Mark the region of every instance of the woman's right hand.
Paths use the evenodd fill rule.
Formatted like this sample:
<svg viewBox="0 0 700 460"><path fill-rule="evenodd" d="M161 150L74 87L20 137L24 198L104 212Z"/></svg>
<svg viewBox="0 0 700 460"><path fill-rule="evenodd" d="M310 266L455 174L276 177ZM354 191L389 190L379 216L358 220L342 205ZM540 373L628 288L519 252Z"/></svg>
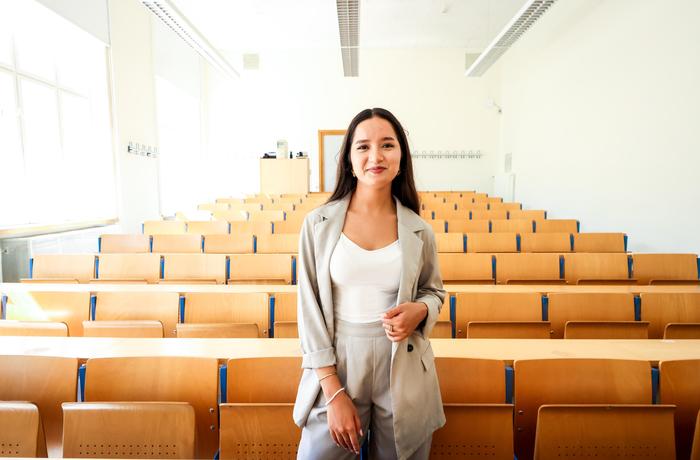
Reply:
<svg viewBox="0 0 700 460"><path fill-rule="evenodd" d="M357 410L349 396L342 390L328 406L327 413L327 417L330 434L336 444L359 455L360 451L360 445L359 440L363 435L360 421Z"/></svg>

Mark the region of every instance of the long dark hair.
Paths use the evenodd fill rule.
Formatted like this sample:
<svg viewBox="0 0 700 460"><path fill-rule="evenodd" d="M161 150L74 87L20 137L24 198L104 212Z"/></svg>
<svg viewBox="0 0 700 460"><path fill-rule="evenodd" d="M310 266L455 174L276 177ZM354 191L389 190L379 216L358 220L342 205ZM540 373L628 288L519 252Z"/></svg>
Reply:
<svg viewBox="0 0 700 460"><path fill-rule="evenodd" d="M392 194L398 198L402 205L419 214L420 202L418 194L415 187L411 157L406 134L400 123L392 113L382 108L364 109L353 118L346 132L342 145L337 169L335 189L327 203L341 199L354 192L357 186L357 178L352 176L352 167L350 157L350 149L355 131L359 123L373 117L378 117L390 122L396 134L401 150L401 158L399 168L399 174L393 179L391 187Z"/></svg>

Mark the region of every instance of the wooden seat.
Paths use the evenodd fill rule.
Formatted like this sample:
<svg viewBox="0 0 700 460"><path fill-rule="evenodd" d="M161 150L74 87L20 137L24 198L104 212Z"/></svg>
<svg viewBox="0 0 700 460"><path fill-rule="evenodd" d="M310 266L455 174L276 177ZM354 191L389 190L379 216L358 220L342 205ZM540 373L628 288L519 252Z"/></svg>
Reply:
<svg viewBox="0 0 700 460"><path fill-rule="evenodd" d="M299 240L299 234L288 233L290 234L283 234L261 235L257 237L257 245L256 252L266 254L295 254L298 252Z"/></svg>
<svg viewBox="0 0 700 460"><path fill-rule="evenodd" d="M0 402L0 457L46 457L46 444L38 407L34 403L22 402Z"/></svg>
<svg viewBox="0 0 700 460"><path fill-rule="evenodd" d="M68 335L73 336L83 336L82 321L89 319L90 303L90 292L61 292L45 291L23 292L15 291L8 294L5 310L5 315L8 320L33 321L44 321L65 323L68 328Z"/></svg>
<svg viewBox="0 0 700 460"><path fill-rule="evenodd" d="M496 254L496 280L498 284L515 284L531 282L544 284L561 282L560 269L560 257L558 254L536 253L518 253L514 254Z"/></svg>
<svg viewBox="0 0 700 460"><path fill-rule="evenodd" d="M535 222L535 231L538 233L565 233L574 234L579 232L579 221L571 219L555 219L551 220L545 219L537 219Z"/></svg>
<svg viewBox="0 0 700 460"><path fill-rule="evenodd" d="M259 211L249 211L249 222L262 222L269 223L273 221L278 221L285 220L285 212L278 210L263 210Z"/></svg>
<svg viewBox="0 0 700 460"><path fill-rule="evenodd" d="M492 255L488 254L460 254L438 253L438 257L442 280L445 282L469 284L494 284L493 261Z"/></svg>
<svg viewBox="0 0 700 460"><path fill-rule="evenodd" d="M700 359L692 360L663 360L659 362L659 403L664 404L671 404L676 405L675 418L675 432L677 459L688 459L691 452L693 436L696 427L697 414L700 409L700 366Z"/></svg>
<svg viewBox="0 0 700 460"><path fill-rule="evenodd" d="M509 212L509 219L516 219L539 220L546 220L546 210L515 210Z"/></svg>
<svg viewBox="0 0 700 460"><path fill-rule="evenodd" d="M117 321L83 321L84 337L90 337L151 338L163 338L163 326L160 321L146 320L121 320Z"/></svg>
<svg viewBox="0 0 700 460"><path fill-rule="evenodd" d="M700 323L700 293L641 293L641 320L650 322L649 331L649 338L654 339L659 339L663 337L663 332L667 324L672 323Z"/></svg>
<svg viewBox="0 0 700 460"><path fill-rule="evenodd" d="M470 209L454 209L453 204L451 203L446 203L445 206L440 208L436 207L432 207L432 211L434 212L434 218L438 220L466 220L470 218Z"/></svg>
<svg viewBox="0 0 700 460"><path fill-rule="evenodd" d="M626 252L625 233L580 233L573 235L574 241L574 252L580 253L594 253L617 252L622 253Z"/></svg>
<svg viewBox="0 0 700 460"><path fill-rule="evenodd" d="M295 401L299 382L302 376L301 357L267 357L263 358L239 358L227 360L227 392L226 401L232 403L291 403Z"/></svg>
<svg viewBox="0 0 700 460"><path fill-rule="evenodd" d="M651 382L651 367L648 361L592 359L539 359L537 360L518 360L514 361L515 440L515 450L519 460L532 458L534 445L537 414L540 406L552 404L650 404L652 395Z"/></svg>
<svg viewBox="0 0 700 460"><path fill-rule="evenodd" d="M180 235L154 235L152 238L152 252L164 254L171 253L202 253L202 236L198 234L182 234Z"/></svg>
<svg viewBox="0 0 700 460"><path fill-rule="evenodd" d="M451 233L488 233L490 230L490 221L486 219L482 220L451 219L447 221L447 230Z"/></svg>
<svg viewBox="0 0 700 460"><path fill-rule="evenodd" d="M635 322L634 295L629 293L549 293L548 298L548 320L550 321L552 338L560 339L564 337L566 323L570 321L596 321ZM578 328L583 329L583 324Z"/></svg>
<svg viewBox="0 0 700 460"><path fill-rule="evenodd" d="M273 294L274 300L274 321L297 321L297 292L277 292Z"/></svg>
<svg viewBox="0 0 700 460"><path fill-rule="evenodd" d="M252 234L258 236L266 234L272 234L272 225L271 221L233 221L229 220L231 227L231 235L243 235Z"/></svg>
<svg viewBox="0 0 700 460"><path fill-rule="evenodd" d="M549 321L471 321L467 323L467 329L466 337L470 339L489 338L494 339L498 338L509 339L550 339L550 327Z"/></svg>
<svg viewBox="0 0 700 460"><path fill-rule="evenodd" d="M604 284L613 282L630 283L635 283L630 278L629 274L628 259L626 254L616 253L573 253L564 255L564 265L565 277L568 284Z"/></svg>
<svg viewBox="0 0 700 460"><path fill-rule="evenodd" d="M258 325L254 323L178 323L176 326L177 338L259 338L260 334Z"/></svg>
<svg viewBox="0 0 700 460"><path fill-rule="evenodd" d="M296 234L298 235L301 231L303 223L303 218L290 219L289 213L287 216L287 220L281 221L273 221L273 226L274 234Z"/></svg>
<svg viewBox="0 0 700 460"><path fill-rule="evenodd" d="M525 234L534 232L533 221L524 219L513 220L501 219L491 221L491 231L494 233L516 233Z"/></svg>
<svg viewBox="0 0 700 460"><path fill-rule="evenodd" d="M596 405L544 405L540 407L538 414L535 447L535 458L539 460L558 460L562 458L575 458L592 457L609 459L640 457L644 458L671 459L675 458L673 423L674 406L665 405Z"/></svg>
<svg viewBox="0 0 700 460"><path fill-rule="evenodd" d="M435 240L438 252L447 253L461 253L465 252L464 245L464 235L461 233L437 233L435 236Z"/></svg>
<svg viewBox="0 0 700 460"><path fill-rule="evenodd" d="M207 281L222 284L226 284L226 256L222 254L165 254L163 257L164 261L163 266L163 280L181 280L186 283L192 281Z"/></svg>
<svg viewBox="0 0 700 460"><path fill-rule="evenodd" d="M474 321L480 322L497 321L495 322L514 321L538 322L542 320L542 296L538 293L474 293L456 292L455 297L455 308L456 338L467 338L467 324Z"/></svg>
<svg viewBox="0 0 700 460"><path fill-rule="evenodd" d="M204 253L221 254L252 254L254 251L254 237L252 233L247 234L223 235L205 235L204 240Z"/></svg>
<svg viewBox="0 0 700 460"><path fill-rule="evenodd" d="M178 320L179 296L177 292L144 292L134 291L124 292L116 291L114 292L97 292L96 296L94 320L99 321L142 321L147 320L161 322L163 329L163 335L173 339L176 335L175 329Z"/></svg>
<svg viewBox="0 0 700 460"><path fill-rule="evenodd" d="M426 218L426 223L431 226L432 229L435 234L444 233L446 232L446 220L444 219L430 219Z"/></svg>
<svg viewBox="0 0 700 460"><path fill-rule="evenodd" d="M452 323L449 321L437 321L432 329L430 333L430 338L452 338Z"/></svg>
<svg viewBox="0 0 700 460"><path fill-rule="evenodd" d="M274 338L298 338L298 323L295 321L274 321Z"/></svg>
<svg viewBox="0 0 700 460"><path fill-rule="evenodd" d="M293 256L290 254L234 254L229 256L230 262L230 273L228 282L233 284L240 283L261 283L292 284L292 274Z"/></svg>
<svg viewBox="0 0 700 460"><path fill-rule="evenodd" d="M229 224L225 221L186 221L186 231L188 234L201 235L229 234Z"/></svg>
<svg viewBox="0 0 700 460"><path fill-rule="evenodd" d="M61 441L62 425L61 402L76 401L76 393L78 362L76 358L65 358L34 356L18 356L0 355L0 401L30 401L38 408L45 434L47 453L52 457L61 456ZM35 439L30 430L19 424L24 434ZM3 428L0 432L0 439L6 432ZM2 415L0 417L0 425L4 424ZM43 450L39 445L39 451Z"/></svg>
<svg viewBox="0 0 700 460"><path fill-rule="evenodd" d="M436 357L435 362L435 367L437 374L443 403L447 404L464 403L502 403L506 400L505 377L505 366L503 361L487 359L459 358Z"/></svg>
<svg viewBox="0 0 700 460"><path fill-rule="evenodd" d="M269 328L269 297L267 293L185 293L185 308L184 323L237 323L256 324L260 333L259 337L267 337Z"/></svg>
<svg viewBox="0 0 700 460"><path fill-rule="evenodd" d="M508 211L504 209L488 210L482 210L474 209L470 211L472 221L473 220L481 220L485 219L490 220L503 220L508 219Z"/></svg>
<svg viewBox="0 0 700 460"><path fill-rule="evenodd" d="M700 339L700 323L667 323L664 329L663 339L673 340L674 339Z"/></svg>
<svg viewBox="0 0 700 460"><path fill-rule="evenodd" d="M99 237L99 253L150 253L150 236L141 234L104 234Z"/></svg>
<svg viewBox="0 0 700 460"><path fill-rule="evenodd" d="M633 266L633 273L639 284L655 284L681 282L690 282L694 284L698 284L698 258L696 254L632 254Z"/></svg>
<svg viewBox="0 0 700 460"><path fill-rule="evenodd" d="M0 320L0 336L43 336L68 337L68 328L66 324L61 322L39 321Z"/></svg>
<svg viewBox="0 0 700 460"><path fill-rule="evenodd" d="M126 401L175 402L184 402L190 404L195 411L196 437L196 458L213 457L217 447L217 426L218 361L212 358L168 357L126 357L124 358L97 358L88 360L86 366L85 402L122 402Z"/></svg>
<svg viewBox="0 0 700 460"><path fill-rule="evenodd" d="M565 325L564 334L564 339L647 339L649 323L636 321L567 321Z"/></svg>
<svg viewBox="0 0 700 460"><path fill-rule="evenodd" d="M473 459L487 458L491 459L508 460L513 460L513 405L509 404L443 404L446 421L446 425L433 433L430 458L444 460L456 458Z"/></svg>
<svg viewBox="0 0 700 460"><path fill-rule="evenodd" d="M567 253L572 251L572 238L570 233L524 233L520 235L521 241L521 252L550 253Z"/></svg>
<svg viewBox="0 0 700 460"><path fill-rule="evenodd" d="M518 251L517 238L517 233L468 233L466 236L466 248L468 253L492 253L496 252L505 253Z"/></svg>
<svg viewBox="0 0 700 460"><path fill-rule="evenodd" d="M230 209L228 203L202 203L204 204L199 204L197 207L198 210L214 212L215 211L226 211Z"/></svg>
<svg viewBox="0 0 700 460"><path fill-rule="evenodd" d="M297 427L292 418L294 403L271 403L249 404L244 403L236 404L227 403L220 405L221 428L220 433L220 452L221 458L248 458L293 460L297 458L298 445L301 438L301 428Z"/></svg>
<svg viewBox="0 0 700 460"><path fill-rule="evenodd" d="M56 280L58 283L61 280L76 280L80 283L87 283L90 279L95 278L95 256L91 254L40 254L33 257L30 261L30 278L42 280Z"/></svg>
<svg viewBox="0 0 700 460"><path fill-rule="evenodd" d="M93 403L63 403L64 421L63 456L73 458L107 457L130 458L171 458L190 459L195 457L195 412L190 404L173 402L166 403L150 402L120 402L116 403L97 402Z"/></svg>
<svg viewBox="0 0 700 460"><path fill-rule="evenodd" d="M182 221L144 221L142 229L142 233L145 235L176 234L182 234L186 233L186 222Z"/></svg>
<svg viewBox="0 0 700 460"><path fill-rule="evenodd" d="M489 204L489 209L496 210L505 209L503 210L511 211L522 210L522 204L515 202L493 202Z"/></svg>
<svg viewBox="0 0 700 460"><path fill-rule="evenodd" d="M156 283L160 277L160 270L161 256L158 254L100 254L98 257L98 263L97 278L101 280L108 280L112 281L123 280L140 280L149 283Z"/></svg>

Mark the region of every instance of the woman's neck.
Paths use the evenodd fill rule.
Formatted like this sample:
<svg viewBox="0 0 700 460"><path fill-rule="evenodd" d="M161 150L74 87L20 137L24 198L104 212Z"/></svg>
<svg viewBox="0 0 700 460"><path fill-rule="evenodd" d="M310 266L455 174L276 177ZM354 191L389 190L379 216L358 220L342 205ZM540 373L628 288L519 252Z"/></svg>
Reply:
<svg viewBox="0 0 700 460"><path fill-rule="evenodd" d="M396 206L392 195L390 186L378 189L374 188L364 187L359 182L352 196L349 205L349 210L357 213L371 215L392 214L396 214Z"/></svg>

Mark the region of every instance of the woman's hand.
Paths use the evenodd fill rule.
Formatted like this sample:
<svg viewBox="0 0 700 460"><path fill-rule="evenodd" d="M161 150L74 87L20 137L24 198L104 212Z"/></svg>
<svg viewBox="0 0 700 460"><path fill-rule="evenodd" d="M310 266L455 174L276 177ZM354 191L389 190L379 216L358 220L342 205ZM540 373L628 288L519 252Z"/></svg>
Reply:
<svg viewBox="0 0 700 460"><path fill-rule="evenodd" d="M330 435L336 444L358 455L360 452L360 444L359 440L363 435L360 421L357 410L349 396L342 390L328 406L327 413L327 417Z"/></svg>
<svg viewBox="0 0 700 460"><path fill-rule="evenodd" d="M403 340L410 336L423 319L427 317L428 313L428 308L426 304L421 302L409 302L400 304L384 313L382 320L387 335L390 340L396 342Z"/></svg>

